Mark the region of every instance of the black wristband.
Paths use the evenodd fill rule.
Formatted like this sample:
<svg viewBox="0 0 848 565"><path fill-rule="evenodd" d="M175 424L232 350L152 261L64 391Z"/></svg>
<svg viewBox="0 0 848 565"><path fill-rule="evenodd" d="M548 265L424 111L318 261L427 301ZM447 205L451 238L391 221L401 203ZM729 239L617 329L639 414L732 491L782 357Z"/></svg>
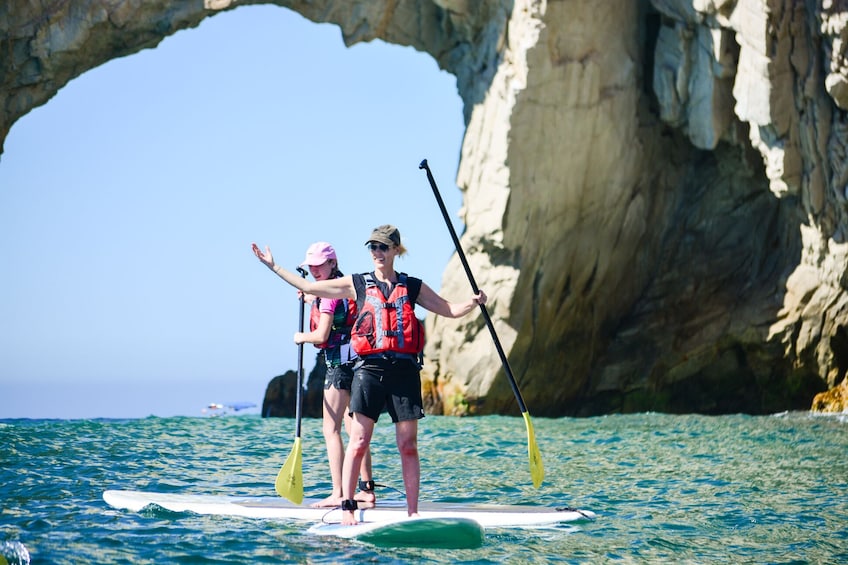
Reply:
<svg viewBox="0 0 848 565"><path fill-rule="evenodd" d="M344 511L354 511L358 509L358 505L356 500L347 499L341 501L341 509Z"/></svg>

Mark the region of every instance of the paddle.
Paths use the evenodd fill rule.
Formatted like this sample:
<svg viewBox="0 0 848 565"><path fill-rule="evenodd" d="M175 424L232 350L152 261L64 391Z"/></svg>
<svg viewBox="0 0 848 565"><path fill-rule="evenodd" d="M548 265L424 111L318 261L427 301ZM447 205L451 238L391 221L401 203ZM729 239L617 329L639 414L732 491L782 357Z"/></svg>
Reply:
<svg viewBox="0 0 848 565"><path fill-rule="evenodd" d="M275 480L275 489L278 494L296 504L302 503L304 494L303 489L301 433L302 396L303 383L303 343L299 343L298 349L297 385L296 400L296 435L293 449L281 468ZM300 300L299 331L303 333L304 325L304 297L301 292ZM304 279L308 273L302 268L297 266L297 270Z"/></svg>
<svg viewBox="0 0 848 565"><path fill-rule="evenodd" d="M528 451L530 472L534 487L539 487L544 478L544 470L540 452L536 443L533 426L522 396L515 380L491 319L484 304L479 304L481 311L492 337L506 374L524 419L528 438ZM419 168L425 170L430 185L432 189L452 238L457 252L464 268L474 293L480 293L462 249L458 238L450 220L446 209L426 159L420 162Z"/></svg>

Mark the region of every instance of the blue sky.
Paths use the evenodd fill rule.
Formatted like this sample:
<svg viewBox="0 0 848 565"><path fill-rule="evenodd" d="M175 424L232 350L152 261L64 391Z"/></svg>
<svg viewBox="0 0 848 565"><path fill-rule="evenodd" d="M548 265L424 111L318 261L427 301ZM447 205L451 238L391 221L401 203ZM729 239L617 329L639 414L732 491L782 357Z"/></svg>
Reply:
<svg viewBox="0 0 848 565"><path fill-rule="evenodd" d="M215 15L194 29L181 31L151 49L109 62L71 81L48 102L13 124L0 159L0 399L0 418L72 418L198 415L209 402L261 401L269 379L297 365L297 348L290 339L299 326L297 294L258 262L249 249L251 242L270 246L278 263L293 269L313 240L333 242L345 272L370 270L370 258L363 245L372 227L386 222L398 225L409 253L397 267L423 279L436 290L454 247L419 161L427 158L450 214L459 212L462 197L455 183L464 126L455 77L440 70L432 58L411 48L376 42L345 48L338 26L312 23L293 12L276 6L253 6ZM307 347L305 369L314 367L314 349Z"/></svg>

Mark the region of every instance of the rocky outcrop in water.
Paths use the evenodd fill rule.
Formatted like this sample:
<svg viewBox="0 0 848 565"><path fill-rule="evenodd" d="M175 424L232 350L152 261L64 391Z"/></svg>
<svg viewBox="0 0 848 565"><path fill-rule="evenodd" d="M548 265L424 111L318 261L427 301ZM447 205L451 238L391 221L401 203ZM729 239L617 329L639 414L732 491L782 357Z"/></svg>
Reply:
<svg viewBox="0 0 848 565"><path fill-rule="evenodd" d="M479 284L490 296L489 310L530 412L541 416L586 415L624 411L766 412L809 408L815 394L841 385L848 365L846 251L848 60L846 53L848 8L834 0L815 3L786 0L577 0L566 2L490 0L337 1L274 1L314 21L337 23L347 44L378 39L424 50L456 77L467 124L457 181L464 193L462 243ZM41 4L12 0L0 6L1 140L17 118L46 101L72 78L112 58L128 55L216 14L251 2L215 0L185 2L84 0ZM432 411L450 414L517 413L515 400L482 319L471 316L456 321L429 317L425 392ZM448 297L468 291L464 273L455 257L447 267L442 287Z"/></svg>
<svg viewBox="0 0 848 565"><path fill-rule="evenodd" d="M261 412L261 417L282 417L291 418L296 417L297 389L297 371L291 370L283 374L273 377L267 386L263 400ZM319 359L312 371L304 377L307 381L302 394L301 417L306 418L321 418L323 413L323 386L326 369L323 360Z"/></svg>
<svg viewBox="0 0 848 565"><path fill-rule="evenodd" d="M843 380L841 384L824 392L817 394L813 400L812 411L832 413L848 413L848 380Z"/></svg>

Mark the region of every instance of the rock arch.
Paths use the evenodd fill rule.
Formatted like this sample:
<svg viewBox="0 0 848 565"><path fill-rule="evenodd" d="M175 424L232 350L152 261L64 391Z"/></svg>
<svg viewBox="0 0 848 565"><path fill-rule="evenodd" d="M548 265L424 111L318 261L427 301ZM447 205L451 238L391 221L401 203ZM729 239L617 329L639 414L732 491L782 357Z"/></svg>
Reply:
<svg viewBox="0 0 848 565"><path fill-rule="evenodd" d="M241 2L214 0L175 3L159 0L56 2L37 7L21 0L0 6L1 142L16 119L50 99L70 79L106 61L155 46L161 39L239 5L264 3L289 8L314 21L338 24L348 45L377 38L425 51L456 77L467 126L457 183L465 192L463 245L481 286L492 296L489 308L531 413L554 416L642 410L757 413L809 407L814 393L839 385L845 374L839 336L846 323L845 265L846 202L845 123L844 12L782 0L697 2L685 0L575 2L431 0ZM518 413L483 322L471 317L459 320L430 319L425 385L432 410L449 414ZM450 264L442 287L448 294L466 283L458 264Z"/></svg>

